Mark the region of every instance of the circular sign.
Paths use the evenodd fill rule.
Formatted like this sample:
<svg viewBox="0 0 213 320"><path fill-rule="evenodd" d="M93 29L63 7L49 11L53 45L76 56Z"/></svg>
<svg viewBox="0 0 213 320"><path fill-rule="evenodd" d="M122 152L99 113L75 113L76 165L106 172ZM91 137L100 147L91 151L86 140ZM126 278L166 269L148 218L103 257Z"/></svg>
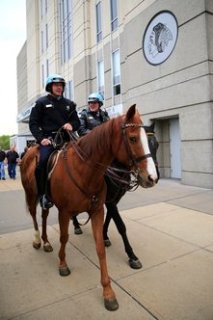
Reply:
<svg viewBox="0 0 213 320"><path fill-rule="evenodd" d="M146 28L143 38L143 52L146 59L150 64L154 65L158 65L164 62L171 54L174 49L177 40L178 30L176 17L172 13L168 11L163 11L154 16L151 20Z"/></svg>

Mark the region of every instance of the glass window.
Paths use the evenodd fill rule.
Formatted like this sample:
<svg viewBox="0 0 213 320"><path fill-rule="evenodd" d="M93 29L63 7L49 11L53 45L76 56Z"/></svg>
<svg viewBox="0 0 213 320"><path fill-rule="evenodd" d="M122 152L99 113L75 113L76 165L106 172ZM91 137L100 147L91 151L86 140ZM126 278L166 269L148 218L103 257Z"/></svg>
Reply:
<svg viewBox="0 0 213 320"><path fill-rule="evenodd" d="M104 64L103 59L102 61L98 61L97 67L98 71L97 69L98 73L97 71L98 75L97 77L98 87L98 92L100 92L104 97Z"/></svg>
<svg viewBox="0 0 213 320"><path fill-rule="evenodd" d="M120 86L120 78L121 80L120 71L120 50L118 49L112 53L112 63L113 81L113 89L114 95L120 94L121 89Z"/></svg>
<svg viewBox="0 0 213 320"><path fill-rule="evenodd" d="M42 87L43 89L45 85L45 81L44 70L44 66L42 63L42 71L41 69L42 77Z"/></svg>
<svg viewBox="0 0 213 320"><path fill-rule="evenodd" d="M47 58L46 63L46 77L48 77L49 73L49 61Z"/></svg>
<svg viewBox="0 0 213 320"><path fill-rule="evenodd" d="M45 15L46 13L47 15L47 9L48 5L47 4L47 0L40 0L40 12L41 20Z"/></svg>
<svg viewBox="0 0 213 320"><path fill-rule="evenodd" d="M46 43L46 50L48 47L48 24L45 25L45 29Z"/></svg>
<svg viewBox="0 0 213 320"><path fill-rule="evenodd" d="M96 6L96 22L97 38L97 42L100 42L102 39L102 23L101 8L101 2L98 2Z"/></svg>
<svg viewBox="0 0 213 320"><path fill-rule="evenodd" d="M117 0L110 0L111 17L111 31L113 31L117 29L118 25L118 13L117 4Z"/></svg>
<svg viewBox="0 0 213 320"><path fill-rule="evenodd" d="M44 34L42 30L41 32L41 53L45 52L44 51Z"/></svg>
<svg viewBox="0 0 213 320"><path fill-rule="evenodd" d="M73 24L72 17L72 0L61 0L60 3L60 19L61 39L61 62L64 63L69 60L72 56L73 39L73 35L72 22Z"/></svg>
<svg viewBox="0 0 213 320"><path fill-rule="evenodd" d="M71 80L69 81L67 81L67 83L65 87L65 91L64 93L65 97L71 100L73 100L73 81Z"/></svg>
<svg viewBox="0 0 213 320"><path fill-rule="evenodd" d="M41 20L43 18L44 14L44 1L42 0L40 0L40 12Z"/></svg>

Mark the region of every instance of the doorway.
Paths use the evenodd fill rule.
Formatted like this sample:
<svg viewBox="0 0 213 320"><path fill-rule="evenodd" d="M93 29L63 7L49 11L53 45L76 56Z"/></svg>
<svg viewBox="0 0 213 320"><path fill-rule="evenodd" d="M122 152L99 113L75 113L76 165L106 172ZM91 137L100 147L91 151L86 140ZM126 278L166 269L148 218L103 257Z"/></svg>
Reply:
<svg viewBox="0 0 213 320"><path fill-rule="evenodd" d="M174 178L181 179L181 141L180 136L179 119L177 118L175 119L171 119L169 120L170 142L170 151L171 171L171 178Z"/></svg>

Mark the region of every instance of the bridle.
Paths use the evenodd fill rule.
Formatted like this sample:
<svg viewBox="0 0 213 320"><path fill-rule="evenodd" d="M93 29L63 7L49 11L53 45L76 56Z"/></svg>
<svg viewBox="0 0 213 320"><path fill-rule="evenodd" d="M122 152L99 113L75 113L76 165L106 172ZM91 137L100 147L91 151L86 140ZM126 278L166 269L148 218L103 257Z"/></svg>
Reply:
<svg viewBox="0 0 213 320"><path fill-rule="evenodd" d="M132 153L128 139L128 137L126 131L127 128L143 128L143 125L141 124L127 123L123 123L121 127L122 129L122 133L124 138L124 142L127 153L128 156L130 160L129 161L129 166L130 168L134 167L134 169L138 170L138 163L139 163L147 159L148 158L152 157L151 153L148 153L143 155L139 157L135 157Z"/></svg>

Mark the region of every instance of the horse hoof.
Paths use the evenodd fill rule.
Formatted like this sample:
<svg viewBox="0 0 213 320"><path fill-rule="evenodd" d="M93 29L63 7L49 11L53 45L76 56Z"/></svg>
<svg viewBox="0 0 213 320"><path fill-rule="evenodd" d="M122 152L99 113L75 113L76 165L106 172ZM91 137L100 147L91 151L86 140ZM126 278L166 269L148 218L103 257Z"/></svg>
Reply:
<svg viewBox="0 0 213 320"><path fill-rule="evenodd" d="M53 247L49 244L51 243L45 243L43 246L43 250L46 252L52 252L53 251Z"/></svg>
<svg viewBox="0 0 213 320"><path fill-rule="evenodd" d="M112 245L110 240L109 239L105 239L104 241L105 247L108 247Z"/></svg>
<svg viewBox="0 0 213 320"><path fill-rule="evenodd" d="M106 309L110 311L116 311L119 307L119 303L118 305L117 299L113 298L115 299L104 299L104 304Z"/></svg>
<svg viewBox="0 0 213 320"><path fill-rule="evenodd" d="M136 259L138 260L130 259L129 260L129 264L131 268L136 269L141 269L142 267L142 262L141 264L140 260Z"/></svg>
<svg viewBox="0 0 213 320"><path fill-rule="evenodd" d="M64 276L62 277L70 275L71 273L70 269L67 267L59 267L59 272L60 276Z"/></svg>
<svg viewBox="0 0 213 320"><path fill-rule="evenodd" d="M83 232L81 228L79 227L74 229L74 234L78 235L83 234Z"/></svg>
<svg viewBox="0 0 213 320"><path fill-rule="evenodd" d="M39 243L33 242L33 248L37 249L36 250L40 249L41 245L41 243Z"/></svg>

